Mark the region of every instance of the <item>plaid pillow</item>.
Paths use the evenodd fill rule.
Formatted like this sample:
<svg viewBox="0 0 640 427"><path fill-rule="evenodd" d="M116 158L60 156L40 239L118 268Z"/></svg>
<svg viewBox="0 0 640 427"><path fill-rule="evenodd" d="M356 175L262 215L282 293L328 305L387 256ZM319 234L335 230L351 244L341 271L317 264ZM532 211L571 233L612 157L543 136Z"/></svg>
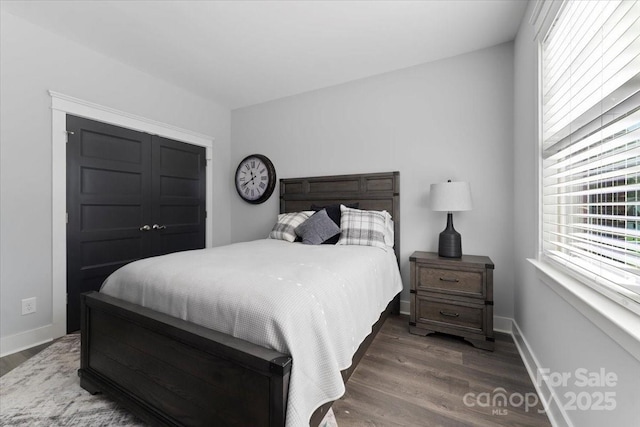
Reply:
<svg viewBox="0 0 640 427"><path fill-rule="evenodd" d="M294 242L296 238L295 229L309 218L314 212L312 211L305 211L301 212L295 212L283 214L279 214L277 221L268 237L272 239L276 239Z"/></svg>
<svg viewBox="0 0 640 427"><path fill-rule="evenodd" d="M390 215L385 211L371 211L351 209L341 205L341 228L342 232L339 239L338 244L345 245L362 245L386 248L385 239L385 234L387 221L390 220Z"/></svg>

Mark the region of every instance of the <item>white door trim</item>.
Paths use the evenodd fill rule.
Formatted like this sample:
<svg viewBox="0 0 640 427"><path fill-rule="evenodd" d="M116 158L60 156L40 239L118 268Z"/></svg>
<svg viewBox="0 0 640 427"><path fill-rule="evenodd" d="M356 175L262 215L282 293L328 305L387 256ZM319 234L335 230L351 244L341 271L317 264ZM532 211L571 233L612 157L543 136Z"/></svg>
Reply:
<svg viewBox="0 0 640 427"><path fill-rule="evenodd" d="M205 147L207 163L206 174L206 209L208 214L206 220L206 247L211 247L213 239L212 190L213 186L212 155L214 138L153 120L55 92L49 91L51 97L52 119L52 314L52 339L66 334L66 195L66 115L70 114L180 141L191 144Z"/></svg>

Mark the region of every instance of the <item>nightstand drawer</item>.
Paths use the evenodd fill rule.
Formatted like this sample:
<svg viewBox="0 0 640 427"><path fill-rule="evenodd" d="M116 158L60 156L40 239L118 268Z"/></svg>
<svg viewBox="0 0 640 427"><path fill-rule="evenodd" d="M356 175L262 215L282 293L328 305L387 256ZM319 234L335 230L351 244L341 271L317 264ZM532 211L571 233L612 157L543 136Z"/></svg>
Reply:
<svg viewBox="0 0 640 427"><path fill-rule="evenodd" d="M483 332L485 315L485 305L453 302L417 295L416 298L416 322L424 324L433 324L453 327L479 333Z"/></svg>
<svg viewBox="0 0 640 427"><path fill-rule="evenodd" d="M481 298L485 298L486 292L484 282L483 271L469 271L442 269L424 266L418 263L416 267L417 279L417 290L436 291L440 291L449 294L456 294Z"/></svg>

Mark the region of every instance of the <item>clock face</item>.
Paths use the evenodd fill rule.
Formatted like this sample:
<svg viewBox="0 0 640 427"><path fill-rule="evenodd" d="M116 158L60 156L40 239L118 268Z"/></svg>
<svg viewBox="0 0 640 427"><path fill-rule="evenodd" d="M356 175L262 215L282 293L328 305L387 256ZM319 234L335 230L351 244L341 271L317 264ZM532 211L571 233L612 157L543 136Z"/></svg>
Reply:
<svg viewBox="0 0 640 427"><path fill-rule="evenodd" d="M236 171L235 179L235 183L238 193L245 201L255 204L261 203L267 200L271 195L275 187L276 175L274 166L266 156L255 154L247 157L240 162Z"/></svg>

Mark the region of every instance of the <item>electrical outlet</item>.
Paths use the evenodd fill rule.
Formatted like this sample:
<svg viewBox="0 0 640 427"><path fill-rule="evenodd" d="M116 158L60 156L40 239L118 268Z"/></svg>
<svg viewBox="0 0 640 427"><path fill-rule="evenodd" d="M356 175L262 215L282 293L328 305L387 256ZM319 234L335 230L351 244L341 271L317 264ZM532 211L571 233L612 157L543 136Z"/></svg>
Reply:
<svg viewBox="0 0 640 427"><path fill-rule="evenodd" d="M22 302L22 315L24 315L37 312L36 311L36 299L37 298L33 297L31 298L23 299Z"/></svg>

